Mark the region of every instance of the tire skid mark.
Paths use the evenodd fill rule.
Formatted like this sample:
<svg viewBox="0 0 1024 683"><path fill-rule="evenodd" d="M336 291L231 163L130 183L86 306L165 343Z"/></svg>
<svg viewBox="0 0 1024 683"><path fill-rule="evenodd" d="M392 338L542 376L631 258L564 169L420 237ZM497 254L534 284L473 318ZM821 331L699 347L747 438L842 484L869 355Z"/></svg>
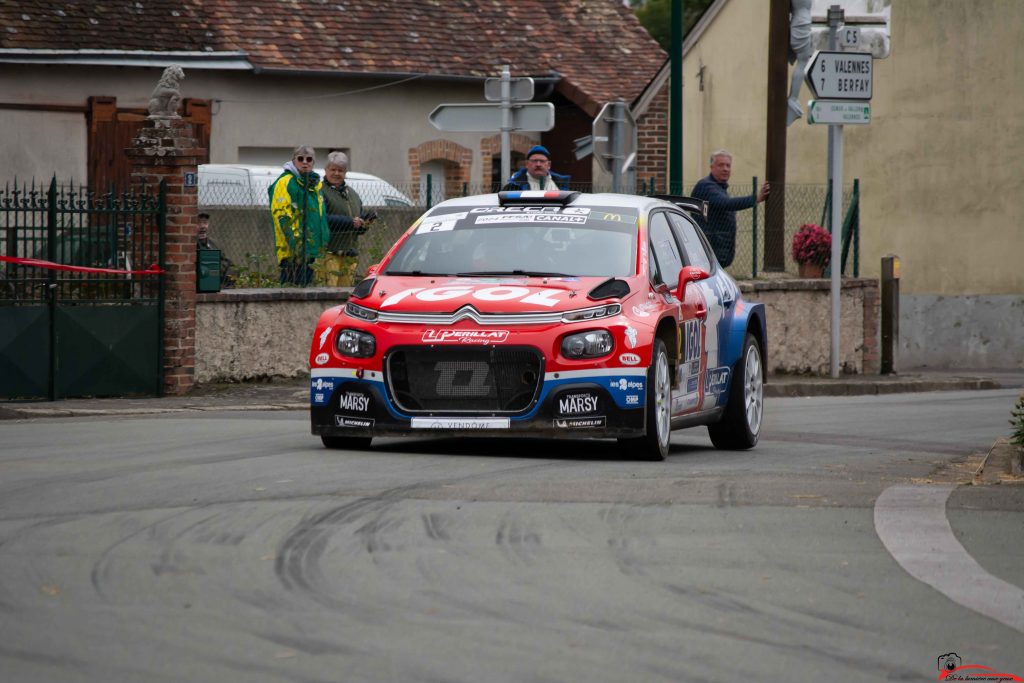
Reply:
<svg viewBox="0 0 1024 683"><path fill-rule="evenodd" d="M167 515L149 524L145 525L110 545L102 552L94 564L90 573L90 579L93 587L99 597L106 603L112 602L103 589L103 585L109 577L111 566L111 557L116 549L131 540L136 538L145 533L150 533L161 525L165 523L193 512L201 508L187 508ZM207 519L214 517L220 513L213 513Z"/></svg>
<svg viewBox="0 0 1024 683"><path fill-rule="evenodd" d="M623 575L630 576L646 576L645 561L643 556L635 550L641 544L635 532L629 529L644 514L646 506L641 506L625 504L617 504L610 507L601 509L598 513L598 518L609 526L609 535L607 539L607 545L614 561Z"/></svg>
<svg viewBox="0 0 1024 683"><path fill-rule="evenodd" d="M543 546L541 535L523 524L510 513L507 513L499 525L495 535L495 543L507 557L522 563L532 563L536 558L536 554Z"/></svg>
<svg viewBox="0 0 1024 683"><path fill-rule="evenodd" d="M419 483L385 490L371 496L366 496L303 519L282 541L275 558L275 574L285 588L305 593L321 604L338 609L346 607L346 602L329 595L319 563L330 539L339 529L375 514L380 517L393 506L412 498L414 494L457 483L463 483L509 473L549 467L550 463L531 463L427 483ZM383 549L378 536L383 527L379 522L362 525L369 537L362 540L373 544L373 552Z"/></svg>
<svg viewBox="0 0 1024 683"><path fill-rule="evenodd" d="M429 513L421 516L427 536L432 540L443 541L447 541L451 540L451 536L448 530L448 527L451 521L448 515L440 513Z"/></svg>
<svg viewBox="0 0 1024 683"><path fill-rule="evenodd" d="M739 630L722 628L706 621L699 623L685 620L677 616L671 615L664 618L665 622L674 628L690 630L702 634L709 634L730 640L765 646L783 652L790 652L801 661L819 660L834 667L835 662L840 662L857 671L862 671L864 667L864 659L863 654L843 652L833 647L805 643L806 638L797 637L788 639L781 636L777 638L762 637L740 632ZM886 673L888 679L914 681L921 680L921 670L899 669L897 664L888 663ZM859 642L853 639L851 643Z"/></svg>

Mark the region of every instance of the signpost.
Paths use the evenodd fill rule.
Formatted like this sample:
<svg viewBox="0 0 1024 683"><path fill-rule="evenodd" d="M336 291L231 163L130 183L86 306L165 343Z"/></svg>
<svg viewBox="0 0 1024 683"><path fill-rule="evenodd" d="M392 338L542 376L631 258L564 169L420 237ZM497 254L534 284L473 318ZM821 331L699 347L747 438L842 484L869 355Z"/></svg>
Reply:
<svg viewBox="0 0 1024 683"><path fill-rule="evenodd" d="M454 132L484 132L502 130L503 111L499 104L469 103L467 104L441 104L428 115L429 120L438 130ZM510 106L510 130L546 131L554 127L554 105L550 103L524 103Z"/></svg>
<svg viewBox="0 0 1024 683"><path fill-rule="evenodd" d="M824 101L811 99L808 103L809 109L808 124L817 124L863 125L870 123L870 101Z"/></svg>
<svg viewBox="0 0 1024 683"><path fill-rule="evenodd" d="M485 132L498 130L501 134L501 151L502 183L511 175L510 144L510 132L514 130L547 131L554 127L554 105L550 103L530 103L534 93L533 78L523 77L513 79L510 75L509 67L504 65L500 78L490 78L485 80L485 98L496 104L442 104L435 108L427 118L439 130L453 132Z"/></svg>
<svg viewBox="0 0 1024 683"><path fill-rule="evenodd" d="M826 100L870 100L872 96L872 56L867 53L817 51L805 69L805 78L815 98Z"/></svg>
<svg viewBox="0 0 1024 683"><path fill-rule="evenodd" d="M637 131L635 119L624 101L605 103L592 125L593 154L601 167L612 174L612 192L621 192L622 175L633 166L637 144Z"/></svg>
<svg viewBox="0 0 1024 683"><path fill-rule="evenodd" d="M844 12L840 6L832 5L828 11L830 51L816 51L805 70L805 79L814 97L808 104L809 109L808 124L829 124L829 164L831 191L831 220L832 236L831 259L831 378L839 378L839 369L841 248L842 236L842 196L843 124L866 124L870 122L870 103L873 81L872 54L835 51L839 39L837 32L844 19ZM855 36L850 32L843 38L844 42L859 40L859 31Z"/></svg>
<svg viewBox="0 0 1024 683"><path fill-rule="evenodd" d="M532 78L528 77L518 77L509 79L510 91L510 100L517 102L528 102L533 99L534 93L534 82ZM487 78L485 81L485 99L489 101L494 101L498 102L502 101L501 87L503 82L501 78Z"/></svg>

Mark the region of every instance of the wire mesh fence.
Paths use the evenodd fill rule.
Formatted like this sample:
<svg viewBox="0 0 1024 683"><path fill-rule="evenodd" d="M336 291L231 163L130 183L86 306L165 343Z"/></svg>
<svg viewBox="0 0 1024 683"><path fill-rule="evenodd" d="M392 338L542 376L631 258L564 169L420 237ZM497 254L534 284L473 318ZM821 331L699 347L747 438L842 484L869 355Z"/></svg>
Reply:
<svg viewBox="0 0 1024 683"><path fill-rule="evenodd" d="M199 210L210 215L209 235L230 262L232 276L225 287L280 287L273 226L266 188L211 179L200 186ZM770 201L736 213L737 223L735 257L727 269L736 279L750 279L778 273L797 274L799 265L793 260L790 246L795 233L805 222L829 226L828 185L789 184L784 187L773 186L772 194L785 194L784 215L780 217L765 211L777 211L781 203ZM389 182L368 176L349 183L360 195L365 213L372 210L378 216L357 240L357 262L353 282L366 272L367 267L377 262L414 221L431 205L441 200L496 191L490 184L440 184L427 193L422 187ZM857 272L857 237L856 212L846 209L857 196L852 185L844 190L843 205L853 246L844 273ZM732 184L733 197L756 192L757 180L752 179L748 185ZM574 183L570 189L586 192L607 192L612 188L586 183ZM326 282L330 273L324 272L322 264L314 264L315 284ZM652 184L637 186L636 194L656 194L665 190ZM684 194L693 190L690 185Z"/></svg>

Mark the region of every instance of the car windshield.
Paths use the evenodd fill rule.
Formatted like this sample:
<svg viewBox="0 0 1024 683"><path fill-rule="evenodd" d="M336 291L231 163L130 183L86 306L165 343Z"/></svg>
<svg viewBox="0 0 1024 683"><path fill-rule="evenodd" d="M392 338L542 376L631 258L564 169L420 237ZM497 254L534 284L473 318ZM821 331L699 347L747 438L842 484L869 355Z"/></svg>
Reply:
<svg viewBox="0 0 1024 683"><path fill-rule="evenodd" d="M450 207L428 214L387 265L385 274L482 276L511 275L547 277L572 276L628 277L634 273L637 241L637 213L622 208L571 207Z"/></svg>

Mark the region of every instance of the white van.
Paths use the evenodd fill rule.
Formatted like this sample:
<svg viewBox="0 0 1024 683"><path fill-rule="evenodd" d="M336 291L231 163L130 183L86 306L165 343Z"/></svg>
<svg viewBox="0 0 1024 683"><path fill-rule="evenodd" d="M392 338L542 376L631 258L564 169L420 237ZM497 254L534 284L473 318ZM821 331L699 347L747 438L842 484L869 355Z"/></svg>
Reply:
<svg viewBox="0 0 1024 683"><path fill-rule="evenodd" d="M200 207L269 206L268 189L283 171L283 167L233 164L203 164L198 167L198 202ZM355 189L365 207L413 207L413 201L389 182L370 174L348 171L345 182ZM323 169L315 169L322 179L324 175Z"/></svg>

